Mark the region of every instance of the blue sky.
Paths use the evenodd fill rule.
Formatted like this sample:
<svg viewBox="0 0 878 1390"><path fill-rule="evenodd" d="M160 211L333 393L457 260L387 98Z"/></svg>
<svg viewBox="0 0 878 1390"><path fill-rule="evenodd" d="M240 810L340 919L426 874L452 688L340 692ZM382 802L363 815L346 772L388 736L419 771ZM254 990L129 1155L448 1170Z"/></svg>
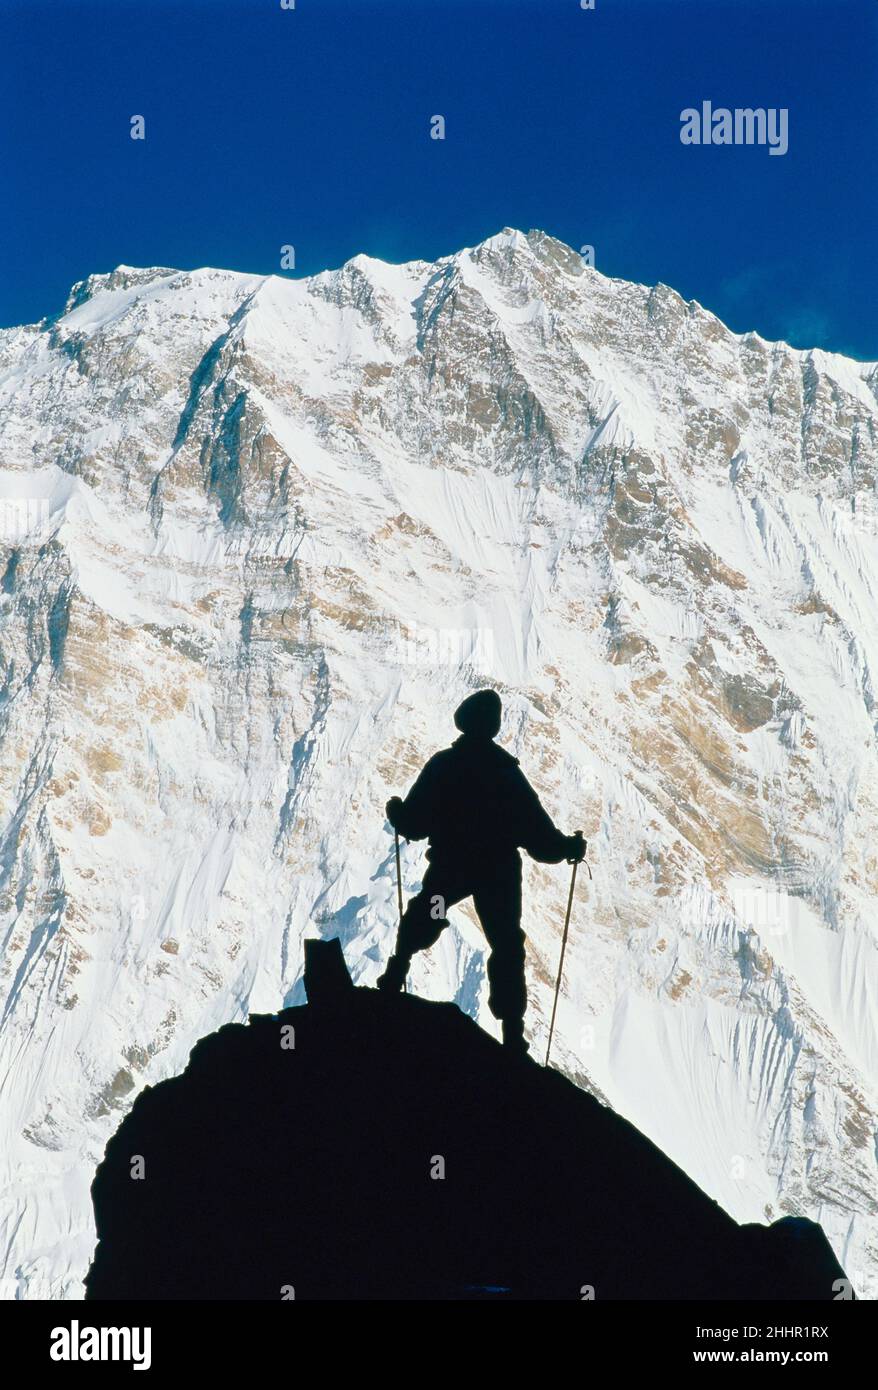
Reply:
<svg viewBox="0 0 878 1390"><path fill-rule="evenodd" d="M719 314L734 328L878 359L875 154L878 137L878 0L599 0L585 12L577 0L301 0L288 12L275 0L0 1L0 176L4 210L0 243L0 326L59 311L72 281L119 264L222 267L280 274L280 247L295 245L297 275L336 265L360 251L393 260L438 257L508 226L542 228L575 246L594 245L598 270L647 283L664 281ZM789 112L789 152L777 158L762 147L683 146L679 112L706 99L716 106L785 107ZM446 140L429 139L430 116L446 117ZM145 116L146 140L130 140L130 117Z"/></svg>

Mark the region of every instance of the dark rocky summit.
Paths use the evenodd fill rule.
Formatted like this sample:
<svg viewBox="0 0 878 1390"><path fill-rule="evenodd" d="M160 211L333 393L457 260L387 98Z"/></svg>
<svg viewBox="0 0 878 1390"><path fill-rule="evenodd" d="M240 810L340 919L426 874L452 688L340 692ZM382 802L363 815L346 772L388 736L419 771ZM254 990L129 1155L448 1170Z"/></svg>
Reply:
<svg viewBox="0 0 878 1390"><path fill-rule="evenodd" d="M792 1217L769 1226L739 1226L629 1123L555 1072L512 1057L455 1007L352 987L334 943L319 944L309 953L308 1005L226 1027L196 1045L184 1075L143 1091L106 1150L92 1188L99 1241L87 1282L90 1299L583 1299L645 1299L832 1300L843 1273L818 1225Z"/></svg>

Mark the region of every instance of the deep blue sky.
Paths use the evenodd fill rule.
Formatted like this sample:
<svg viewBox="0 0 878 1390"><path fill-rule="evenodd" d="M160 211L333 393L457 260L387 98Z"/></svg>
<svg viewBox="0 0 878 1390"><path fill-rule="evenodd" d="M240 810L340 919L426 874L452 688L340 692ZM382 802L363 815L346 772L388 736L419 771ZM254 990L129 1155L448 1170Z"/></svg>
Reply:
<svg viewBox="0 0 878 1390"><path fill-rule="evenodd" d="M733 327L878 360L878 271L876 267L876 150L878 139L878 0L597 0L593 12L570 0L303 0L286 12L277 0L51 0L0 0L0 325L31 321L60 310L71 282L120 263L278 271L281 245L295 244L298 275L339 264L359 251L393 260L437 257L508 226L541 227L575 246L594 244L598 270L645 282L664 281L715 311ZM716 106L788 107L791 149L781 158L756 147L685 147L679 142L680 111L707 98ZM446 116L447 140L429 140L429 117ZM131 115L146 117L147 140L130 140Z"/></svg>

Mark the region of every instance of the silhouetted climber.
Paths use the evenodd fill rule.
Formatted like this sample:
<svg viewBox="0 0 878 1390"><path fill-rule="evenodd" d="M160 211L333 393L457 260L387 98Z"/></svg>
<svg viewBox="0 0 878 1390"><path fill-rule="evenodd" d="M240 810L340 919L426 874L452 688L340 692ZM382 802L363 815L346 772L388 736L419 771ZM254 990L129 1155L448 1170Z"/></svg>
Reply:
<svg viewBox="0 0 878 1390"><path fill-rule="evenodd" d="M482 690L465 699L453 716L462 737L428 761L406 798L392 797L386 807L387 819L409 841L429 837L428 864L420 892L412 899L401 920L396 949L377 985L391 993L401 990L414 952L432 947L448 924L446 910L470 895L490 947L488 964L489 1008L502 1023L504 1044L526 1053L523 1024L526 1007L525 936L521 929L521 846L538 862L553 863L584 859L586 845L580 832L565 836L553 824L513 756L493 741L501 725L501 700L494 690Z"/></svg>

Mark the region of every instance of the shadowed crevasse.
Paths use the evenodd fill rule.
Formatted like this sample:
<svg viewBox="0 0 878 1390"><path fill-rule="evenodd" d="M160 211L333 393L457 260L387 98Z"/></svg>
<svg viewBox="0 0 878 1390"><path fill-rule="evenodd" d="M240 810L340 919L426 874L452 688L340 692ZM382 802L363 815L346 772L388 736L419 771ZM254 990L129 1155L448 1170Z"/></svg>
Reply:
<svg viewBox="0 0 878 1390"><path fill-rule="evenodd" d="M454 1006L352 987L337 943L309 943L308 1005L224 1028L195 1047L184 1075L143 1091L107 1148L92 1188L99 1242L87 1281L89 1299L582 1299L593 1288L595 1299L833 1299L844 1276L819 1226L801 1219L740 1227L630 1124L560 1075L505 1051ZM142 1159L142 1178L131 1177L135 1157Z"/></svg>

